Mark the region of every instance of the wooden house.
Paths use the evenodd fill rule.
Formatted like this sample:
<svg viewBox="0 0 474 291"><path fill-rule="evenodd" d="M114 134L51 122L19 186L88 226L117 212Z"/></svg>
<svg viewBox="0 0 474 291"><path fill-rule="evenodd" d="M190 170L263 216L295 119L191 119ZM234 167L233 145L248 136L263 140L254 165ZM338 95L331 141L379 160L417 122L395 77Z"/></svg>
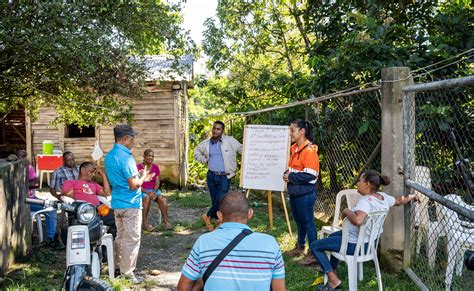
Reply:
<svg viewBox="0 0 474 291"><path fill-rule="evenodd" d="M135 146L132 150L135 160L140 163L143 159L143 151L149 148L155 152L155 161L160 167L162 179L181 186L185 185L187 178L188 124L188 102L187 89L192 86L193 76L193 63L192 56L183 57L180 64L182 73L173 73L171 66L172 62L167 60L165 56L151 56L147 58L146 63L150 73L145 85L146 93L142 99L130 99L134 116L132 127L140 133L135 139ZM105 155L114 145L113 125L98 125L80 130L74 125L61 125L55 128L51 123L57 115L53 107L44 107L40 109L38 120L31 122L26 116L26 146L31 158L42 153L42 141L47 140L53 140L56 149L73 152L77 164L86 161L92 161L91 155L97 139Z"/></svg>
<svg viewBox="0 0 474 291"><path fill-rule="evenodd" d="M11 110L5 115L0 117L0 158L6 158L10 154L17 148L24 148L26 144L26 127L25 110L21 108Z"/></svg>

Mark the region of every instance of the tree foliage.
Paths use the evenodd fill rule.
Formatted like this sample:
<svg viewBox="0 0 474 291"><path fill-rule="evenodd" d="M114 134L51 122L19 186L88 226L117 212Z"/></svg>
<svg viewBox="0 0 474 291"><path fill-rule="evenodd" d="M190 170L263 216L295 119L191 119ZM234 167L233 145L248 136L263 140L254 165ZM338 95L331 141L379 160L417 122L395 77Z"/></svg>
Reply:
<svg viewBox="0 0 474 291"><path fill-rule="evenodd" d="M81 126L99 123L107 123L130 118L130 108L127 102L117 96L137 98L143 94L142 85L146 72L141 57L147 54L169 54L177 58L186 53L195 53L195 47L187 34L180 27L181 20L179 3L175 5L164 1L129 1L113 2L94 1L86 3L71 1L58 1L35 3L16 1L2 1L0 7L0 112L7 112L12 108L23 106L29 109L33 114L41 105L48 104L54 106L59 115L57 121L76 123Z"/></svg>
<svg viewBox="0 0 474 291"><path fill-rule="evenodd" d="M216 104L228 113L253 110L310 98L360 85L368 85L380 79L381 68L393 66L407 66L414 70L448 59L458 60L457 55L474 47L474 18L473 7L470 1L394 1L368 0L339 1L293 0L241 1L223 0L219 2L216 19L207 19L203 50L209 57L208 66L216 75L206 85L206 90L219 97ZM380 111L372 109L370 101L356 96L335 102L328 101L313 107L306 114L314 123L323 161L329 168L332 184L336 185L338 166L345 162L336 158L331 166L323 159L329 149L351 150L357 152L373 149L380 138ZM472 61L467 60L455 64L439 68L429 74L422 70L416 72L418 81L435 80L472 74ZM294 118L304 118L305 112L304 107L275 111L272 115L264 114L252 117L248 122L259 123L289 124ZM344 132L351 134L342 145L336 137ZM365 161L356 160L352 171L357 172ZM465 132L464 126L458 129Z"/></svg>
<svg viewBox="0 0 474 291"><path fill-rule="evenodd" d="M310 95L316 95L378 80L382 67L397 66L408 66L414 69L448 58L473 47L474 43L473 22L473 9L469 1L442 2L430 1L306 1L284 0L258 1L228 1L219 1L216 19L207 19L206 26L204 51L209 57L208 67L216 73L226 72L230 87L242 89L237 99L223 90L220 95L235 99L236 111L261 107L294 100L308 99ZM434 77L465 73L468 69L467 62L435 72Z"/></svg>

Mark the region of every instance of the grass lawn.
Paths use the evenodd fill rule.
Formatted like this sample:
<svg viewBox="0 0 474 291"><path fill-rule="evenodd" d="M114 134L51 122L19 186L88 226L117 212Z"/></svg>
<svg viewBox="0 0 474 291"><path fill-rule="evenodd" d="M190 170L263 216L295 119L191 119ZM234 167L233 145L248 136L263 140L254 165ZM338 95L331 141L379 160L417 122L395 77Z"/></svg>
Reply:
<svg viewBox="0 0 474 291"><path fill-rule="evenodd" d="M63 278L65 251L55 252L42 248L35 248L31 256L24 261L15 265L0 284L0 290L57 290ZM283 212L274 205L274 229L268 229L268 216L267 205L263 203L264 199L252 193L251 198L251 205L254 210L254 216L249 223L253 230L270 234L276 238L283 252L294 247L296 239L289 236ZM288 290L311 290L313 281L321 275L312 267L303 267L298 265L295 259L285 257L286 283ZM190 208L207 208L210 204L210 199L207 192L182 192L174 190L165 192L169 200L175 207ZM396 274L382 273L384 290L418 290L405 273ZM377 290L376 275L372 264L367 262L364 266L364 280L357 285L360 290ZM177 221L174 225L174 229L163 232L164 236L173 237L175 232L200 229L204 226L200 218L196 217L195 223ZM127 289L132 286L131 282L123 279L114 279L111 283L115 290ZM345 264L341 262L338 273L343 281L343 288L347 291L347 272ZM154 282L145 281L140 287L146 289L157 287ZM296 227L293 223L292 228L296 233ZM190 243L189 248L193 247Z"/></svg>
<svg viewBox="0 0 474 291"><path fill-rule="evenodd" d="M296 237L291 238L289 234L285 220L283 211L278 210L274 204L274 225L273 229L268 229L268 208L262 197L257 197L253 192L250 198L250 203L254 210L254 217L249 221L249 225L254 231L263 232L273 235L277 240L283 252L292 249L296 241ZM289 258L285 256L286 282L288 290L306 290L310 289L315 279L322 276L312 267L303 267L297 264L295 259ZM174 191L167 194L170 199L176 201L180 207L207 207L210 203L209 193L205 192L182 192ZM382 272L383 285L385 290L416 290L418 289L405 273L395 274L391 274ZM373 263L364 263L364 280L358 283L359 290L377 290L377 284L375 271ZM347 271L345 263L341 263L339 268L338 273L343 281L343 288L348 291L347 278ZM296 236L296 226L292 221L292 229L294 232L294 236Z"/></svg>

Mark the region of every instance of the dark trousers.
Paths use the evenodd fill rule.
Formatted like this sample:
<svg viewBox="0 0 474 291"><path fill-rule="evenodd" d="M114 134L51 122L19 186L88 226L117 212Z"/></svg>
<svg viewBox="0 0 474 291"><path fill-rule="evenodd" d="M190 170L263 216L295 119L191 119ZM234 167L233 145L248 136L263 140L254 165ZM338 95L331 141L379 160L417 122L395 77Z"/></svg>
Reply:
<svg viewBox="0 0 474 291"><path fill-rule="evenodd" d="M331 255L330 261L324 252L327 251L339 252L341 247L342 239L342 231L337 232L333 233L326 238L319 240L317 240L311 244L310 243L310 248L323 271L326 274L337 269L339 260ZM353 255L356 247L356 243L348 243L346 254L349 255ZM368 243L365 243L365 248L367 251Z"/></svg>
<svg viewBox="0 0 474 291"><path fill-rule="evenodd" d="M217 212L219 209L219 203L221 198L229 191L230 185L230 180L224 175L217 175L210 171L208 171L207 176L207 182L212 202L212 207L208 210L207 215L212 218L217 219Z"/></svg>
<svg viewBox="0 0 474 291"><path fill-rule="evenodd" d="M297 226L298 235L297 244L304 247L306 238L307 236L309 244L313 243L316 239L316 227L314 221L314 207L316 200L316 192L311 193L303 196L294 196L290 195L290 203L292 215L295 221Z"/></svg>

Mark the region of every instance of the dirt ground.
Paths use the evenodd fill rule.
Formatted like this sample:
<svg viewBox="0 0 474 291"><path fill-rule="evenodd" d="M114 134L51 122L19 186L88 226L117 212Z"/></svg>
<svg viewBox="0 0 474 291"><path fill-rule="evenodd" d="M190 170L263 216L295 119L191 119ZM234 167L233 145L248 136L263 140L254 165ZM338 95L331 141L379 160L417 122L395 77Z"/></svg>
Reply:
<svg viewBox="0 0 474 291"><path fill-rule="evenodd" d="M155 226L156 230L152 232L142 232L141 244L137 263L136 274L144 277L146 282L132 287L133 290L175 290L180 276L181 269L194 243L199 236L205 232L205 228L191 227L207 209L205 208L182 208L177 206L177 202L170 199L168 199L170 221L174 226L173 230L164 230L159 224L159 211L157 203L152 203L149 215L149 224ZM64 259L57 259L51 265L52 269L62 271L64 268ZM114 284L117 289L124 290L130 289L119 281ZM55 251L53 254L59 258L65 258L65 251ZM41 191L36 194L45 198L50 194L45 191ZM107 275L106 271L101 274Z"/></svg>
<svg viewBox="0 0 474 291"><path fill-rule="evenodd" d="M136 270L137 274L144 276L147 280L146 289L153 290L176 290L176 286L180 276L180 272L185 260L198 236L204 232L204 229L191 230L183 228L183 230L175 229L175 231L165 231L161 229L153 232L144 232L142 235L141 245ZM169 207L170 221L174 226L178 223L194 223L207 209L182 208L176 207L174 201L169 201ZM153 203L149 217L149 223L154 226L158 225L158 219L159 210L156 203Z"/></svg>

